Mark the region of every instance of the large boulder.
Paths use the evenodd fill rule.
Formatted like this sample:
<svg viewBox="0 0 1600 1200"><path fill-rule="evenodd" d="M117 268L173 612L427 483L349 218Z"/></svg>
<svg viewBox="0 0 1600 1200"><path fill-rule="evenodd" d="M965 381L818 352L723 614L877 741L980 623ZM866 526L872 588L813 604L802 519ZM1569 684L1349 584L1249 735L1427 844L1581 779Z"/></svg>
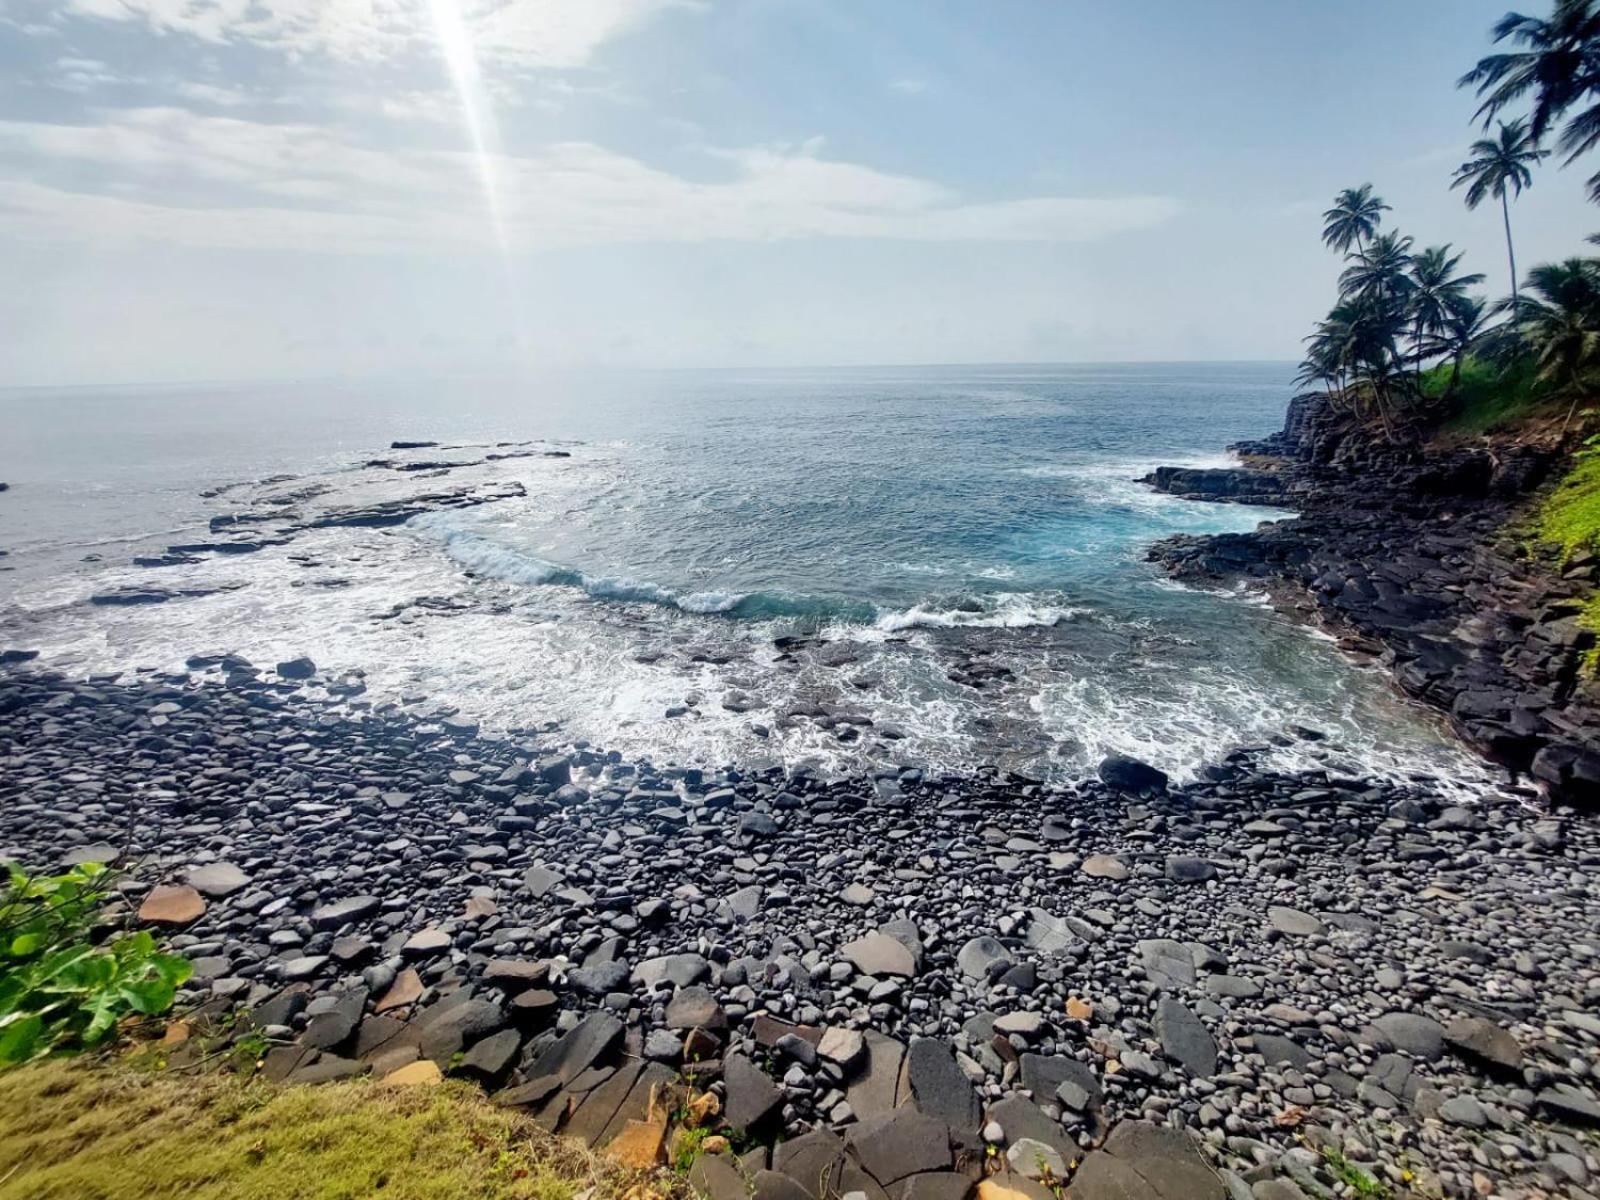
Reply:
<svg viewBox="0 0 1600 1200"><path fill-rule="evenodd" d="M1126 755L1112 754L1103 759L1098 768L1098 776L1107 786L1119 791L1134 793L1165 790L1168 782L1168 776L1158 769Z"/></svg>

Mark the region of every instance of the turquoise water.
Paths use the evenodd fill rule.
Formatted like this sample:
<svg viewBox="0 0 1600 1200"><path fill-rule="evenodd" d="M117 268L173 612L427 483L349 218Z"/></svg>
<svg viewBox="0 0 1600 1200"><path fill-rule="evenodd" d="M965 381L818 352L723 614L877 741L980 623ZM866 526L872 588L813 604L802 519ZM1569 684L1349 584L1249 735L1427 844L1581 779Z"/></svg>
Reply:
<svg viewBox="0 0 1600 1200"><path fill-rule="evenodd" d="M1115 748L1186 774L1236 745L1270 740L1296 722L1333 732L1339 750L1281 746L1285 763L1328 752L1371 770L1472 772L1432 719L1394 699L1379 676L1352 668L1327 640L1289 624L1252 598L1179 589L1142 560L1149 543L1170 533L1244 530L1281 512L1186 502L1153 494L1133 480L1157 464L1221 462L1225 443L1276 429L1291 387L1287 365L1180 365L569 374L519 380L449 380L4 394L0 414L18 434L0 467L14 489L0 501L0 543L13 550L0 581L0 641L39 646L64 669L86 672L173 665L197 650L230 649L264 663L306 652L327 668L365 670L370 702L455 707L495 727L558 721L567 732L627 751L701 762L760 756L844 768L912 761L951 768L991 761L1064 775L1079 772ZM524 489L521 498L418 517L396 529L319 529L253 555L208 555L198 564L141 572L129 559L196 536L215 515L292 511L306 517L447 486ZM107 610L83 603L96 589L154 582L219 593L147 608ZM360 465L373 457L471 463L438 476ZM571 455L483 460L496 443L530 440ZM445 448L390 455L391 439L444 441Z"/></svg>

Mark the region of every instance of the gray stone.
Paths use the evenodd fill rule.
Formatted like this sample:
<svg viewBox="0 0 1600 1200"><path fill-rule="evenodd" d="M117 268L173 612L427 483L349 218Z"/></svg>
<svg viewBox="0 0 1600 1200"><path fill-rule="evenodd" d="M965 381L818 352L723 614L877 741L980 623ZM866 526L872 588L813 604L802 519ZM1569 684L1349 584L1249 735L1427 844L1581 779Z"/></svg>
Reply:
<svg viewBox="0 0 1600 1200"><path fill-rule="evenodd" d="M224 862L205 865L188 872L185 878L187 883L202 895L213 898L222 898L232 895L249 885L250 879L241 869L233 864Z"/></svg>
<svg viewBox="0 0 1600 1200"><path fill-rule="evenodd" d="M1423 1015L1405 1012L1392 1012L1375 1019L1373 1026L1385 1040L1396 1048L1425 1061L1437 1060L1444 1053L1444 1029L1439 1023Z"/></svg>
<svg viewBox="0 0 1600 1200"><path fill-rule="evenodd" d="M1275 930L1288 935L1300 937L1318 936L1324 933L1325 928L1321 921L1311 914L1290 907L1274 905L1269 907L1268 914L1271 925Z"/></svg>
<svg viewBox="0 0 1600 1200"><path fill-rule="evenodd" d="M1454 1020L1445 1028L1444 1039L1451 1048L1464 1056L1507 1074L1520 1073L1523 1063L1522 1050L1516 1039L1510 1032L1484 1018L1468 1017Z"/></svg>
<svg viewBox="0 0 1600 1200"><path fill-rule="evenodd" d="M1176 999L1164 998L1159 1003L1155 1020L1155 1028L1166 1056L1184 1067L1190 1074L1200 1078L1208 1078L1215 1073L1217 1062L1217 1047L1210 1033L1194 1013Z"/></svg>
<svg viewBox="0 0 1600 1200"><path fill-rule="evenodd" d="M986 983L992 977L990 973L1001 967L1009 967L1013 960L1008 951L993 937L979 936L971 939L962 946L957 956L958 968L969 978Z"/></svg>
<svg viewBox="0 0 1600 1200"><path fill-rule="evenodd" d="M908 1096L920 1111L967 1133L977 1130L980 1114L979 1103L971 1083L956 1062L952 1046L943 1040L931 1038L913 1038L907 1051L905 1068Z"/></svg>
<svg viewBox="0 0 1600 1200"><path fill-rule="evenodd" d="M888 975L909 978L917 973L914 953L900 940L881 932L874 932L844 945L840 953L862 973L874 976Z"/></svg>
<svg viewBox="0 0 1600 1200"><path fill-rule="evenodd" d="M953 1162L949 1126L942 1120L908 1108L865 1121L852 1128L848 1136L849 1143L866 1170L880 1185L887 1187L911 1175L925 1172L949 1170Z"/></svg>
<svg viewBox="0 0 1600 1200"><path fill-rule="evenodd" d="M734 1131L744 1133L759 1128L769 1122L782 1106L783 1094L774 1081L749 1059L742 1054L730 1054L725 1058L723 1071L726 1094L724 1105L724 1120Z"/></svg>

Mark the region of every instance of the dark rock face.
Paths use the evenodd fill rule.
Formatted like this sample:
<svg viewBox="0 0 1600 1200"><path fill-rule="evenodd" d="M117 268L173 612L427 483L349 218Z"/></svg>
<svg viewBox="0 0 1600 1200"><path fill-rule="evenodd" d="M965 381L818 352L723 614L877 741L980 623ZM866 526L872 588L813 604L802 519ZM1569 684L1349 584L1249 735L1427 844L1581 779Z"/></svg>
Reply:
<svg viewBox="0 0 1600 1200"><path fill-rule="evenodd" d="M1164 772L1138 760L1124 755L1114 754L1105 758L1100 764L1098 770L1099 778L1108 786L1121 791L1137 793L1149 790L1165 790L1169 779Z"/></svg>
<svg viewBox="0 0 1600 1200"><path fill-rule="evenodd" d="M1198 468L1160 467L1139 481L1161 492L1187 499L1192 499L1268 505L1282 502L1287 490L1285 477L1275 472L1245 468Z"/></svg>
<svg viewBox="0 0 1600 1200"><path fill-rule="evenodd" d="M1294 398L1283 431L1265 440L1232 447L1240 453L1281 457L1283 492L1273 501L1300 509L1299 517L1265 525L1254 533L1173 537L1152 548L1150 558L1180 578L1197 583L1246 578L1280 589L1276 598L1345 632L1351 646L1381 653L1402 692L1448 713L1455 729L1469 745L1564 802L1600 805L1600 690L1585 677L1581 662L1597 638L1577 621L1583 600L1600 580L1600 565L1588 559L1566 564L1527 555L1509 524L1559 463L1553 452L1522 445L1442 450L1376 442L1314 394Z"/></svg>

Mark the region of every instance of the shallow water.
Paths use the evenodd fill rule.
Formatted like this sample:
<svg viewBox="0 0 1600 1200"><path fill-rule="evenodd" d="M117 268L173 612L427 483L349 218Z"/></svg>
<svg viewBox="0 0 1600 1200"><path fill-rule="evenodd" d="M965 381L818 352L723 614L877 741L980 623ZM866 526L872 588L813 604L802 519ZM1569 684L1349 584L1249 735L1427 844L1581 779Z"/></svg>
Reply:
<svg viewBox="0 0 1600 1200"><path fill-rule="evenodd" d="M0 498L0 644L41 648L50 664L78 673L178 666L192 652L230 650L263 664L306 653L327 671L364 670L370 701L457 708L491 728L559 721L568 735L665 761L806 760L837 769L908 762L945 769L991 762L1061 775L1079 773L1111 749L1136 754L1183 777L1234 746L1267 742L1295 723L1329 732L1331 744L1280 745L1275 762L1482 777L1431 716L1396 699L1378 674L1353 668L1326 638L1288 623L1254 597L1178 588L1142 559L1148 544L1169 533L1244 530L1285 513L1161 497L1132 481L1156 464L1221 462L1225 443L1279 426L1292 371L1278 364L553 374L528 380L434 380L241 388L93 389L0 393L0 418L9 432L0 471L14 489ZM210 540L213 516L294 512L302 519L428 491L523 487L523 497L416 517L400 527L308 529L283 546L147 570L129 563L173 544ZM132 609L91 606L88 596L126 585L232 590ZM500 442L530 440L571 454L482 460ZM478 462L440 474L360 465L369 460ZM390 453L391 439L442 441L446 448ZM875 724L818 722L822 712Z"/></svg>

